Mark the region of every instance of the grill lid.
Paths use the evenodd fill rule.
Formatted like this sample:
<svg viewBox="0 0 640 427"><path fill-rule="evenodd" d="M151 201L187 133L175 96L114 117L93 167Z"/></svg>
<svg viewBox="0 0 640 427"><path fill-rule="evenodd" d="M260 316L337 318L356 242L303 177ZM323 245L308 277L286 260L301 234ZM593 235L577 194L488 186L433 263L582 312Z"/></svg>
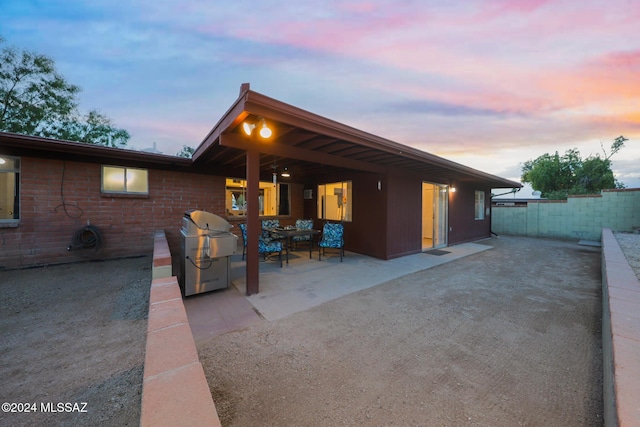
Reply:
<svg viewBox="0 0 640 427"><path fill-rule="evenodd" d="M191 210L185 212L184 216L191 224L187 227L192 230L192 225L195 225L199 232L198 234L208 234L208 232L228 232L233 226L220 216L201 210Z"/></svg>

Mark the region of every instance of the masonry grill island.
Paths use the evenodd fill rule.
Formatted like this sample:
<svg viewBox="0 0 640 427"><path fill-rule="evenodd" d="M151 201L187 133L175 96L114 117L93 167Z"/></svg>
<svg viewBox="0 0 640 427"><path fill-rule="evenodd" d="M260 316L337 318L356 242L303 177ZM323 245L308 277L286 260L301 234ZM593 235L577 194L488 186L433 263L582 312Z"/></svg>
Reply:
<svg viewBox="0 0 640 427"><path fill-rule="evenodd" d="M181 232L180 284L183 294L187 296L220 289L227 288L230 283L230 256L236 253L238 237L229 231L233 226L219 216L202 210L191 210L184 213Z"/></svg>

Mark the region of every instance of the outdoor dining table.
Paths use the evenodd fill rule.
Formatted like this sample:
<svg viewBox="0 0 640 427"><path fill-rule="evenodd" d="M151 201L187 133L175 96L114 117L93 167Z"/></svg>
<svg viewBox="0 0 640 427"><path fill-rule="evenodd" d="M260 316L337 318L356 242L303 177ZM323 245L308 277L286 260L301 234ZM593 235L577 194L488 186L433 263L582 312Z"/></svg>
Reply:
<svg viewBox="0 0 640 427"><path fill-rule="evenodd" d="M313 235L320 234L321 230L311 229L307 229L287 228L278 227L266 230L272 233L276 234L285 238L286 242L286 262L288 265L289 259L289 248L291 244L291 238L294 236L299 236L310 235L310 240L309 251L310 259L312 258L313 240Z"/></svg>

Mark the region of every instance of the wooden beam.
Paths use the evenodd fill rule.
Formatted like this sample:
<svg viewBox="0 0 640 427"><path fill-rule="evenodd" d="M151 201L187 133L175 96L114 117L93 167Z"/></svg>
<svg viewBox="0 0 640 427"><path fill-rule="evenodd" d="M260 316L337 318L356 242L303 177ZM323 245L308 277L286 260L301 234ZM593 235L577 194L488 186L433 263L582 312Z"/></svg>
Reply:
<svg viewBox="0 0 640 427"><path fill-rule="evenodd" d="M274 155L282 157L328 165L338 167L376 173L386 173L386 167L356 160L350 159L321 152L309 150L271 142L267 141L266 142L260 141L255 138L243 137L241 135L228 133L220 135L220 145L244 150L255 149L264 154Z"/></svg>
<svg viewBox="0 0 640 427"><path fill-rule="evenodd" d="M259 217L259 171L260 153L254 149L249 149L246 154L247 197L247 237L246 260L246 295L248 296L259 292L259 262L258 241L261 228Z"/></svg>

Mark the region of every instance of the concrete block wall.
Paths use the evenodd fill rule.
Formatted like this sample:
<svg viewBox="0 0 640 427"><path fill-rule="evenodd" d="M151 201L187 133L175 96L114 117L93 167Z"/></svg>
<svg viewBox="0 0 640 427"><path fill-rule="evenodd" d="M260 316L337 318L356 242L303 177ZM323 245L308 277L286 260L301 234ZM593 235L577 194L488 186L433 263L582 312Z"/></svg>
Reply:
<svg viewBox="0 0 640 427"><path fill-rule="evenodd" d="M526 207L518 206L493 206L492 211L492 231L498 234L524 235L534 237L545 237L593 240L599 240L602 228L606 227L618 231L632 231L636 228L640 228L640 189L624 189L622 190L603 190L600 195L578 196L571 196L565 201L530 201Z"/></svg>
<svg viewBox="0 0 640 427"><path fill-rule="evenodd" d="M640 426L640 282L629 264L610 228L603 228L602 235L603 319L602 323L603 351L604 423L608 427Z"/></svg>
<svg viewBox="0 0 640 427"><path fill-rule="evenodd" d="M170 265L171 254L166 251L168 247L164 232L155 232L154 247L160 249L153 255L153 268L156 275L151 285L144 371L140 425L157 427L194 426L221 426L203 368L199 360L177 280L175 276L166 276L164 266Z"/></svg>

